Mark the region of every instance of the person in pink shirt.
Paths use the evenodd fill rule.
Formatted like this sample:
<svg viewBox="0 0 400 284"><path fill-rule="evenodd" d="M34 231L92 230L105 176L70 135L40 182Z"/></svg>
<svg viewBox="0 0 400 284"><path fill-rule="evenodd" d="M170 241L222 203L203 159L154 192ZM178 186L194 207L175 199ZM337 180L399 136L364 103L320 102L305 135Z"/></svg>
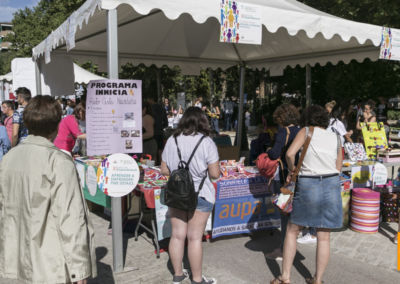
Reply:
<svg viewBox="0 0 400 284"><path fill-rule="evenodd" d="M14 108L15 106L13 102L11 101L3 101L1 107L2 112L6 115L6 118L4 120L4 125L6 128L8 137L11 143L12 143L13 124L13 120Z"/></svg>
<svg viewBox="0 0 400 284"><path fill-rule="evenodd" d="M86 134L82 133L79 128L78 120L85 121L85 104L79 103L75 108L73 115L68 115L62 119L59 125L58 134L54 141L54 145L60 149L66 152L71 153L77 139L86 139Z"/></svg>

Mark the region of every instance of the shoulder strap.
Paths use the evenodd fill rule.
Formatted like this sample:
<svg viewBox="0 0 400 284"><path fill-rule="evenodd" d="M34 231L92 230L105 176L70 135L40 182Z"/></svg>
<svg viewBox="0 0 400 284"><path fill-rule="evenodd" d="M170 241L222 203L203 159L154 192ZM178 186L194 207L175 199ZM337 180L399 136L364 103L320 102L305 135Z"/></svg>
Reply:
<svg viewBox="0 0 400 284"><path fill-rule="evenodd" d="M182 161L181 152L178 145L177 137L175 135L174 138L177 148L178 155L180 162L184 162Z"/></svg>
<svg viewBox="0 0 400 284"><path fill-rule="evenodd" d="M285 145L286 147L289 139L290 134L290 130L289 127L285 127L286 129L287 134L286 137Z"/></svg>
<svg viewBox="0 0 400 284"><path fill-rule="evenodd" d="M314 127L309 127L309 131L308 132L306 128L307 136L307 137L303 146L303 150L301 151L301 155L294 173L292 177L292 181L296 181L297 177L303 162L307 151L313 135L314 129Z"/></svg>
<svg viewBox="0 0 400 284"><path fill-rule="evenodd" d="M178 156L180 160L180 163L183 163L187 169L197 149L202 141L205 137L204 134L199 140L187 162L183 161L182 159L181 152L179 148L177 138L176 136L174 137L177 148Z"/></svg>
<svg viewBox="0 0 400 284"><path fill-rule="evenodd" d="M198 142L193 151L187 162L187 165L189 165L196 151L203 140L206 136L203 135Z"/></svg>

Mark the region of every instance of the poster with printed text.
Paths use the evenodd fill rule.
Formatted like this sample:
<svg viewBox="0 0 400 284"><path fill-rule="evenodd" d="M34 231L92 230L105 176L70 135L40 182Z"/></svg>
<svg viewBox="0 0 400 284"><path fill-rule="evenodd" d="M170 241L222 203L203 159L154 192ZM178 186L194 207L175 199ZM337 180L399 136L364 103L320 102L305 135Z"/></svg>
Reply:
<svg viewBox="0 0 400 284"><path fill-rule="evenodd" d="M116 153L142 153L142 89L140 80L97 80L90 81L87 87L86 117L87 139L87 153L89 156L96 155L104 155Z"/></svg>
<svg viewBox="0 0 400 284"><path fill-rule="evenodd" d="M227 180L218 181L217 186L217 193L214 214L214 218L212 234L212 239L221 236L254 232L255 231L276 228L280 226L280 213L277 208L273 205L272 200L273 194L278 192L280 185L280 181L272 181L270 185L265 177L253 177L255 178Z"/></svg>
<svg viewBox="0 0 400 284"><path fill-rule="evenodd" d="M233 43L252 44L261 45L262 41L261 7L256 5L249 4L238 1L226 0L220 0L220 42Z"/></svg>
<svg viewBox="0 0 400 284"><path fill-rule="evenodd" d="M379 59L394 60L399 60L400 62L400 30L398 29L394 29L386 27L383 27L382 32L381 46Z"/></svg>

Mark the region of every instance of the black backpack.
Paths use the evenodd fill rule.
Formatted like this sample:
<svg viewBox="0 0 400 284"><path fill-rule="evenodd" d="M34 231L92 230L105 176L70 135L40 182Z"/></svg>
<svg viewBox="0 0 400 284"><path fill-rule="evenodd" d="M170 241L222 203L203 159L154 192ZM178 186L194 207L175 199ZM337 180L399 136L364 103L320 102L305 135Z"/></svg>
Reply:
<svg viewBox="0 0 400 284"><path fill-rule="evenodd" d="M189 165L197 149L205 137L203 135L195 147L188 161L186 162L182 160L181 154L176 137L174 137L177 148L177 150L180 161L178 165L178 169L173 170L167 183L165 191L164 203L169 207L178 209L186 211L193 211L196 209L198 200L198 195L204 184L207 174L202 180L199 186L199 190L196 194L195 187L193 181L192 176L189 170Z"/></svg>

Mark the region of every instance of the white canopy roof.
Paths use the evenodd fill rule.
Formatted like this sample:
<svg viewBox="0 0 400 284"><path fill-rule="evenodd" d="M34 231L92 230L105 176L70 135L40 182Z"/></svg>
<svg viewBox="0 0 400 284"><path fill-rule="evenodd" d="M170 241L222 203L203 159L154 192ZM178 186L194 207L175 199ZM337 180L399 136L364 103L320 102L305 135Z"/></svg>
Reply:
<svg viewBox="0 0 400 284"><path fill-rule="evenodd" d="M11 82L12 80L12 72L11 72L9 73L8 73L4 75L0 75L0 81L4 81Z"/></svg>
<svg viewBox="0 0 400 284"><path fill-rule="evenodd" d="M280 75L286 66L325 64L329 62L335 64L341 61L347 63L353 59L360 61L367 59L378 60L382 27L346 20L327 14L293 0L243 0L237 2L259 5L262 17L262 45L232 44L219 42L220 0L88 0L41 43L33 49L34 59L45 53L47 63L50 59L50 54L55 48L66 49L66 39L72 48L68 54L76 59L91 60L98 64L101 70L106 70L107 44L107 10L117 8L119 28L118 33L119 63L133 62L135 64L180 66L185 74L197 74L200 69L208 67L215 68L219 67L224 68L243 62L249 67L270 69L272 75Z"/></svg>

